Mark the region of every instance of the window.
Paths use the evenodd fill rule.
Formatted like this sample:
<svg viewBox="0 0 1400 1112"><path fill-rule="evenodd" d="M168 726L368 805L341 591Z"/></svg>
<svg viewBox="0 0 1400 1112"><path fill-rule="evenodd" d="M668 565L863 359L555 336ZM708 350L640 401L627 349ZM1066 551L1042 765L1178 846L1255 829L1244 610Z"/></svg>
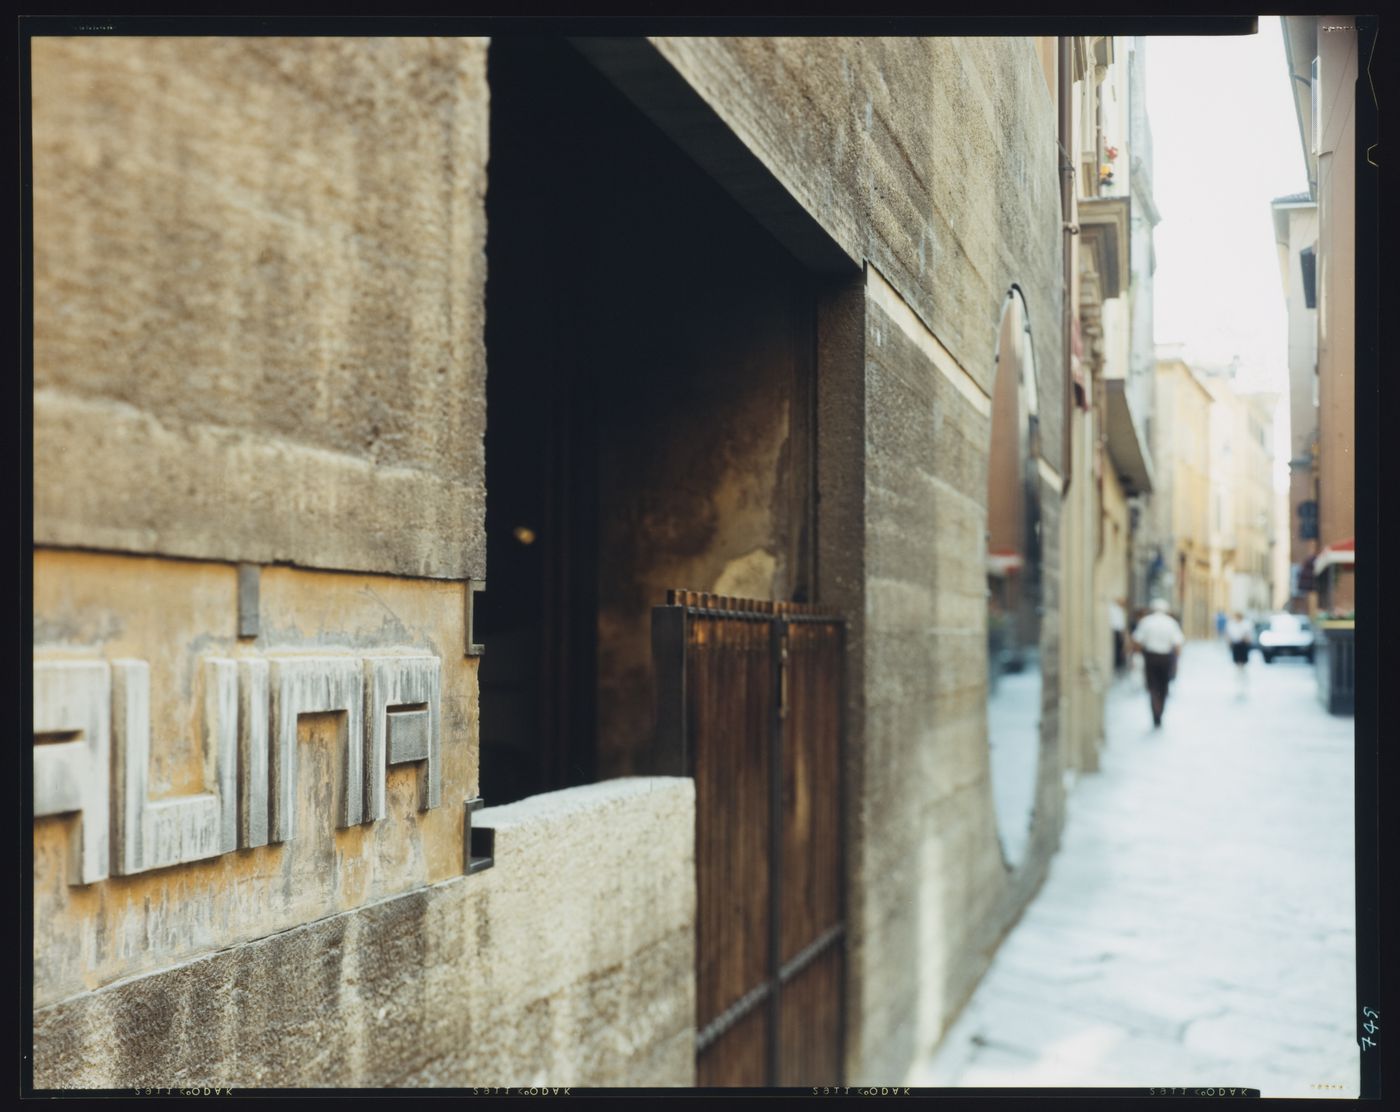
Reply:
<svg viewBox="0 0 1400 1112"><path fill-rule="evenodd" d="M1310 246L1300 250L1299 257L1306 308L1313 309L1317 307L1316 292L1316 253L1315 246Z"/></svg>

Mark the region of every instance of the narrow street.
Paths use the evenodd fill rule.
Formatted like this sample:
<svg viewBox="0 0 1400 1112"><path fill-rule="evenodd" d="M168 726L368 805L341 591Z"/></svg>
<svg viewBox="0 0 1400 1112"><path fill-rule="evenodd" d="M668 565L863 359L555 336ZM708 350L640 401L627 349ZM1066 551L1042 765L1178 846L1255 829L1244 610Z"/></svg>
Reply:
<svg viewBox="0 0 1400 1112"><path fill-rule="evenodd" d="M374 31L316 18L268 38L265 22L19 17L26 255L31 517L23 574L31 745L22 746L23 1095L281 1090L828 1094L845 1090L1230 1090L1298 1098L1379 1098L1382 940L1375 748L1376 483L1379 130L1371 73L1379 16L1243 14L1120 20L898 20L688 20L682 34L586 33L551 21L489 18L440 34L409 17ZM1130 634L1146 649L1187 646L1160 728L1139 674L1113 675ZM1322 637L1326 703L1361 720L1326 714L1312 662L1239 657L1306 649ZM1364 916L1356 929L1355 785L1363 789Z"/></svg>
<svg viewBox="0 0 1400 1112"><path fill-rule="evenodd" d="M1129 679L1115 685L1106 707L1108 739L1099 773L1081 778L1072 792L1064 838L1043 888L1004 942L991 968L932 1060L914 1071L909 1083L927 1086L1139 1086L1234 1085L1260 1089L1264 1097L1357 1097L1358 1087L1354 976L1352 719L1328 717L1317 701L1311 667L1300 661L1250 659L1247 692L1241 695L1224 646L1199 642L1187 646L1160 731L1152 729L1146 693Z"/></svg>

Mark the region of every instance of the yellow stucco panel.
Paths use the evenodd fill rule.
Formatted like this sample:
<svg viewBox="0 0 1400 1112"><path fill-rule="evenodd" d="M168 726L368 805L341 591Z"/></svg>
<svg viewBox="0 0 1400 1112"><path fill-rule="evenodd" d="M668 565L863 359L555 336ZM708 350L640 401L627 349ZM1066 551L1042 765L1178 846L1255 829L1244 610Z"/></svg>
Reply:
<svg viewBox="0 0 1400 1112"><path fill-rule="evenodd" d="M39 549L34 556L35 671L57 661L144 661L149 670L149 754L145 798L155 804L210 791L212 759L206 740L208 665L211 660L246 662L304 660L331 662L345 674L359 675L366 660L437 662L440 802L424 810L425 762L389 764L384 771L384 817L338 828L348 758L359 740L347 738L346 713L307 713L296 718L291 830L284 840L121 876L115 864L107 878L86 885L70 874L69 851L82 816L72 812L37 818L34 824L35 1006L462 874L464 870L464 802L478 793L477 659L465 656L464 583L270 567L260 569L259 636L238 638L238 568L232 564ZM121 752L122 730L113 727L113 753Z"/></svg>

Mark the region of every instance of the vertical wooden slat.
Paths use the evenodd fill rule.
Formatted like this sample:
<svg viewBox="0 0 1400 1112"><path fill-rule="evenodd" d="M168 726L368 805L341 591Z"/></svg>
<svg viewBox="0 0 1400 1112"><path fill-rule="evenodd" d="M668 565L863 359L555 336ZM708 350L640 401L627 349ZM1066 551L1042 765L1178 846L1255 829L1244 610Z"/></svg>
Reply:
<svg viewBox="0 0 1400 1112"><path fill-rule="evenodd" d="M840 873L841 806L839 752L841 702L841 638L838 624L805 621L792 623L788 639L788 719L783 741L784 758L781 915L783 963L791 960L841 922ZM782 1044L780 1077L783 1084L822 1084L839 1075L841 1046L841 942L837 942L784 987L780 1026Z"/></svg>
<svg viewBox="0 0 1400 1112"><path fill-rule="evenodd" d="M815 1086L841 1084L842 1064L840 1060L842 984L844 968L844 950L836 945L822 954L784 985L784 1004L781 1017L783 1060L774 1084L786 1086Z"/></svg>
<svg viewBox="0 0 1400 1112"><path fill-rule="evenodd" d="M768 960L765 936L770 888L770 864L766 844L769 779L763 729L771 709L767 654L754 644L754 624L737 618L691 617L687 659L688 728L696 767L698 898L702 907L698 927L698 1026L703 1027L766 979Z"/></svg>
<svg viewBox="0 0 1400 1112"><path fill-rule="evenodd" d="M769 636L769 657L773 664L773 704L767 737L770 776L768 850L772 866L768 930L768 976L770 980L768 1046L768 1074L771 1085L780 1074L784 1052L782 1022L782 987L779 981L783 929L782 898L784 883L783 837L784 831L784 737L786 733L784 695L787 673L786 668L788 624L779 617L766 623Z"/></svg>
<svg viewBox="0 0 1400 1112"><path fill-rule="evenodd" d="M769 1084L765 1049L768 1039L768 1013L761 1007L743 1018L709 1047L701 1051L697 1057L697 1087L761 1087Z"/></svg>
<svg viewBox="0 0 1400 1112"><path fill-rule="evenodd" d="M782 923L783 927L782 961L786 962L842 919L839 892L841 825L839 747L841 706L839 681L840 655L839 627L832 623L794 622L788 640L788 727L784 740L784 790Z"/></svg>
<svg viewBox="0 0 1400 1112"><path fill-rule="evenodd" d="M696 1056L700 1085L839 1084L842 1070L844 942L837 931L842 921L840 748L844 649L841 621L813 620L820 607L777 600L751 601L676 588L653 616L653 655L658 670L658 757L673 766L680 751L696 783L697 941L697 1028L721 1031ZM779 968L806 950L806 964L781 985ZM736 1020L743 1008L725 1012L745 1000L754 1007ZM826 948L808 949L821 938Z"/></svg>

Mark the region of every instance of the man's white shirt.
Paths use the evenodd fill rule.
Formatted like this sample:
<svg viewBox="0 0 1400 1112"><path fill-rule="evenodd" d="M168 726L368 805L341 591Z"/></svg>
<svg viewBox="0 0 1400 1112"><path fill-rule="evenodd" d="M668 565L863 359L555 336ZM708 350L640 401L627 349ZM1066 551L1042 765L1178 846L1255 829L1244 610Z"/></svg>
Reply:
<svg viewBox="0 0 1400 1112"><path fill-rule="evenodd" d="M1144 651L1159 654L1169 653L1174 649L1183 645L1185 640L1181 627L1170 614L1155 612L1144 617L1138 624L1132 635L1134 640Z"/></svg>
<svg viewBox="0 0 1400 1112"><path fill-rule="evenodd" d="M1254 632L1253 624L1248 618L1237 621L1233 619L1227 622L1225 631L1227 639L1230 643L1236 643L1252 640Z"/></svg>

